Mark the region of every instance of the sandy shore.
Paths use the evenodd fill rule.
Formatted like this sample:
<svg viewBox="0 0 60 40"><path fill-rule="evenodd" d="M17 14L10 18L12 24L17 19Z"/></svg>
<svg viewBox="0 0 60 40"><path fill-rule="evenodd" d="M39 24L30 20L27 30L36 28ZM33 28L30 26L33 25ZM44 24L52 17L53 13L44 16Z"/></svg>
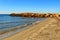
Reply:
<svg viewBox="0 0 60 40"><path fill-rule="evenodd" d="M29 28L24 30L24 31L17 33L15 35L2 39L5 40L60 40L60 19L58 18L49 18L44 21L32 26L32 27Z"/></svg>
<svg viewBox="0 0 60 40"><path fill-rule="evenodd" d="M42 19L40 20L29 23L22 25L17 26L12 28L9 28L5 30L0 31L0 40L4 39L5 38L13 35L24 30L29 28L33 26L32 25L38 24L39 23L47 18L43 18L43 20Z"/></svg>

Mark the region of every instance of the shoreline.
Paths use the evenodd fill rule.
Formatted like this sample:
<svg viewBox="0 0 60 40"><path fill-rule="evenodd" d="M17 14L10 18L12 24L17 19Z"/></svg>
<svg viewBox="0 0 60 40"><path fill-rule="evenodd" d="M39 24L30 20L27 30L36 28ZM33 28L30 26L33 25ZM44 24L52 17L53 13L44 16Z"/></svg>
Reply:
<svg viewBox="0 0 60 40"><path fill-rule="evenodd" d="M10 31L7 30L3 32L0 36L0 39L2 39L13 35L19 32L29 28L36 24L37 24L45 20L47 19L45 19L43 20L39 20L35 22L29 23L22 25L16 27L11 29L8 30ZM8 34L8 35L7 36L7 34Z"/></svg>
<svg viewBox="0 0 60 40"><path fill-rule="evenodd" d="M49 39L53 40L56 40L60 38L60 35L59 37L60 33L57 34L55 31L57 30L58 33L60 29L59 28L60 26L57 25L60 25L59 23L60 23L59 19L60 21L60 19L54 18L49 18L45 20L44 21L32 26L32 27L29 28L17 33L16 34L9 37L2 39L5 40L17 40L15 39L22 40L51 40ZM58 26L58 27L57 28L57 26ZM57 36L54 36L55 35ZM48 37L47 38L47 36L48 36ZM56 37L57 37L58 38L56 38ZM54 38L55 38L55 39L54 39Z"/></svg>

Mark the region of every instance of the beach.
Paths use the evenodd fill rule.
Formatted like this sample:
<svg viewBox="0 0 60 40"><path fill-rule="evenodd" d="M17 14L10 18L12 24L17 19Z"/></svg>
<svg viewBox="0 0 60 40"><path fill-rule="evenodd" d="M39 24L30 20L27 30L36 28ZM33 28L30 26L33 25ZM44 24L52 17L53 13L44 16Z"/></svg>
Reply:
<svg viewBox="0 0 60 40"><path fill-rule="evenodd" d="M21 29L27 26L27 25L31 25L30 24L39 20L44 20L44 18L31 18L19 17L14 17L8 16L11 14L0 14L0 35L1 35L10 31L13 31L17 29ZM23 26L23 27L22 28L22 26Z"/></svg>
<svg viewBox="0 0 60 40"><path fill-rule="evenodd" d="M60 40L60 24L59 26L60 22L60 18L48 18L42 22L38 23L34 25L31 25L33 26L29 28L15 34L11 36L5 38L2 40Z"/></svg>

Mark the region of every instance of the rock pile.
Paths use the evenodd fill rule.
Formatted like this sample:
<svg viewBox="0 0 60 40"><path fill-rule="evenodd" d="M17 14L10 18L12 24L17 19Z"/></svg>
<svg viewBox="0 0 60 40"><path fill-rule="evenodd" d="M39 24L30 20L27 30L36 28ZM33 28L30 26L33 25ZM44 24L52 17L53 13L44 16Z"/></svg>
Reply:
<svg viewBox="0 0 60 40"><path fill-rule="evenodd" d="M60 14L52 14L48 13L50 14L46 14L34 13L23 13L17 14L13 13L9 15L11 16L15 16L26 17L42 17L40 18L44 17L42 18L53 17L60 17Z"/></svg>

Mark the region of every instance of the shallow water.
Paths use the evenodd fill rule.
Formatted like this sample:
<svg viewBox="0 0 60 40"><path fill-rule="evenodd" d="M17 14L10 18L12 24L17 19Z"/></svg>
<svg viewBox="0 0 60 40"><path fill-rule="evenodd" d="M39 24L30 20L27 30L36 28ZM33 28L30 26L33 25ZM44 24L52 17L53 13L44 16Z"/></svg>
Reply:
<svg viewBox="0 0 60 40"><path fill-rule="evenodd" d="M40 20L44 20L44 18L30 18L18 17L12 17L8 15L10 14L0 14L0 31L5 30L9 28L15 27L20 25L24 25L25 24L34 22Z"/></svg>

